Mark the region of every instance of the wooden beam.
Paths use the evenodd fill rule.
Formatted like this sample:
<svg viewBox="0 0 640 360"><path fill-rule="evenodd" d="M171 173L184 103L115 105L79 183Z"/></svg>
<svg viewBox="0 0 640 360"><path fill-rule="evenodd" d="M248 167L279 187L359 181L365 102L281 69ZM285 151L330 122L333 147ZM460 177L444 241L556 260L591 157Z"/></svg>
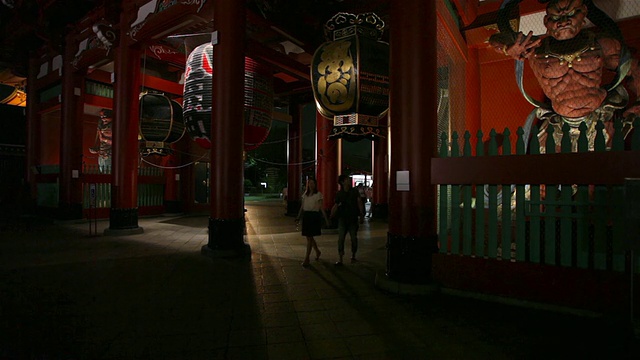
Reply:
<svg viewBox="0 0 640 360"><path fill-rule="evenodd" d="M309 67L294 60L282 53L267 47L257 42L248 39L245 51L246 55L257 60L261 60L301 80L310 81L310 71Z"/></svg>
<svg viewBox="0 0 640 360"><path fill-rule="evenodd" d="M607 152L598 152L555 154L468 157L448 158L437 158L431 159L431 184L584 184L622 185L625 178L640 178L640 151L623 151L617 152L609 151Z"/></svg>

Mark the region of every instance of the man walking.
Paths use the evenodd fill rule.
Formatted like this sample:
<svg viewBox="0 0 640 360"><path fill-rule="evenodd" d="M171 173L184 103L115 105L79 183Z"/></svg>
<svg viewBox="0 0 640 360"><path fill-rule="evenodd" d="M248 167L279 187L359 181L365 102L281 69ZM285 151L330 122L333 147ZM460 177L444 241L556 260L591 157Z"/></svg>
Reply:
<svg viewBox="0 0 640 360"><path fill-rule="evenodd" d="M343 264L344 248L345 240L347 232L349 233L351 242L351 263L356 262L356 255L358 247L357 230L358 232L359 223L363 223L364 219L364 205L357 190L352 187L351 180L347 175L339 175L338 180L340 188L335 197L335 203L331 210L331 217L338 217L338 245L339 261L335 264L339 266Z"/></svg>

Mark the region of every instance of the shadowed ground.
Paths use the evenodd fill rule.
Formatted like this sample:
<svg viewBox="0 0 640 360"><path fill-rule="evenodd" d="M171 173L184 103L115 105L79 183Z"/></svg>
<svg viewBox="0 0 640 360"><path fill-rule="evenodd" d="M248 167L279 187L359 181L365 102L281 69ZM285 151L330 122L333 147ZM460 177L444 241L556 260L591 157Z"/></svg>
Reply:
<svg viewBox="0 0 640 360"><path fill-rule="evenodd" d="M618 322L515 307L444 295L425 297L402 296L385 293L374 286L375 273L385 270L387 223L365 223L360 232L359 263L333 266L337 253L337 234L326 234L317 238L323 255L308 268L301 267L306 241L295 229L293 218L284 216L281 202L247 202L247 238L253 252L248 259L213 259L201 255L201 246L207 243L208 216L158 217L140 219L144 234L120 237L89 236L89 223L50 224L31 231L12 230L0 232L0 359L444 359L632 358L639 356L637 344ZM108 225L108 221L98 221L99 235Z"/></svg>

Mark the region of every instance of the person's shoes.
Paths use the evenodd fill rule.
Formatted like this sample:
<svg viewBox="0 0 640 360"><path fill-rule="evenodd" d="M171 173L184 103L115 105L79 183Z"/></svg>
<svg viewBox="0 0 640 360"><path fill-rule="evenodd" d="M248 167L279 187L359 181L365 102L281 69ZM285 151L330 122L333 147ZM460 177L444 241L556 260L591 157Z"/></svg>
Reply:
<svg viewBox="0 0 640 360"><path fill-rule="evenodd" d="M319 259L321 255L321 251L318 250L316 253L316 255L315 260L319 260Z"/></svg>
<svg viewBox="0 0 640 360"><path fill-rule="evenodd" d="M358 260L354 257L351 258L351 263L356 263Z"/></svg>
<svg viewBox="0 0 640 360"><path fill-rule="evenodd" d="M337 261L335 264L335 266L342 266L343 264L343 262L341 261Z"/></svg>
<svg viewBox="0 0 640 360"><path fill-rule="evenodd" d="M302 264L303 267L309 267L310 265L309 261L304 261Z"/></svg>

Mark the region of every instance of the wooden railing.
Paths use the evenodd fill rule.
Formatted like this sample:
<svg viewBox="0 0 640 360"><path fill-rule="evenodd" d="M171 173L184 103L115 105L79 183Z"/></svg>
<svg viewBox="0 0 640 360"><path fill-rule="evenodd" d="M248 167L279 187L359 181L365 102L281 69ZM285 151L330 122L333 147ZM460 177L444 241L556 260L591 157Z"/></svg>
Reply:
<svg viewBox="0 0 640 360"><path fill-rule="evenodd" d="M577 141L577 152L572 152L568 126L563 127L561 153L554 154L556 147L551 126L541 155L537 136L531 136L529 151L525 151L524 131L520 127L516 133L514 155L509 128L504 130L502 145L498 143L496 131L492 130L486 143L481 131L477 135L477 145L472 148L470 132L465 132L461 152L458 134L454 132L450 142L446 134L442 134L439 158L432 159L431 182L438 185L438 222L441 253L482 258L499 259L514 262L528 262L569 267L624 271L629 260L624 207L626 199L623 185L626 178L640 178L640 122L637 118L634 124L636 131L628 135L626 147L620 131L613 133L610 150L605 147L604 125L598 123L594 146L595 151L588 152L588 141L583 127ZM538 130L535 126L531 134L537 134ZM640 273L640 266L634 269Z"/></svg>

